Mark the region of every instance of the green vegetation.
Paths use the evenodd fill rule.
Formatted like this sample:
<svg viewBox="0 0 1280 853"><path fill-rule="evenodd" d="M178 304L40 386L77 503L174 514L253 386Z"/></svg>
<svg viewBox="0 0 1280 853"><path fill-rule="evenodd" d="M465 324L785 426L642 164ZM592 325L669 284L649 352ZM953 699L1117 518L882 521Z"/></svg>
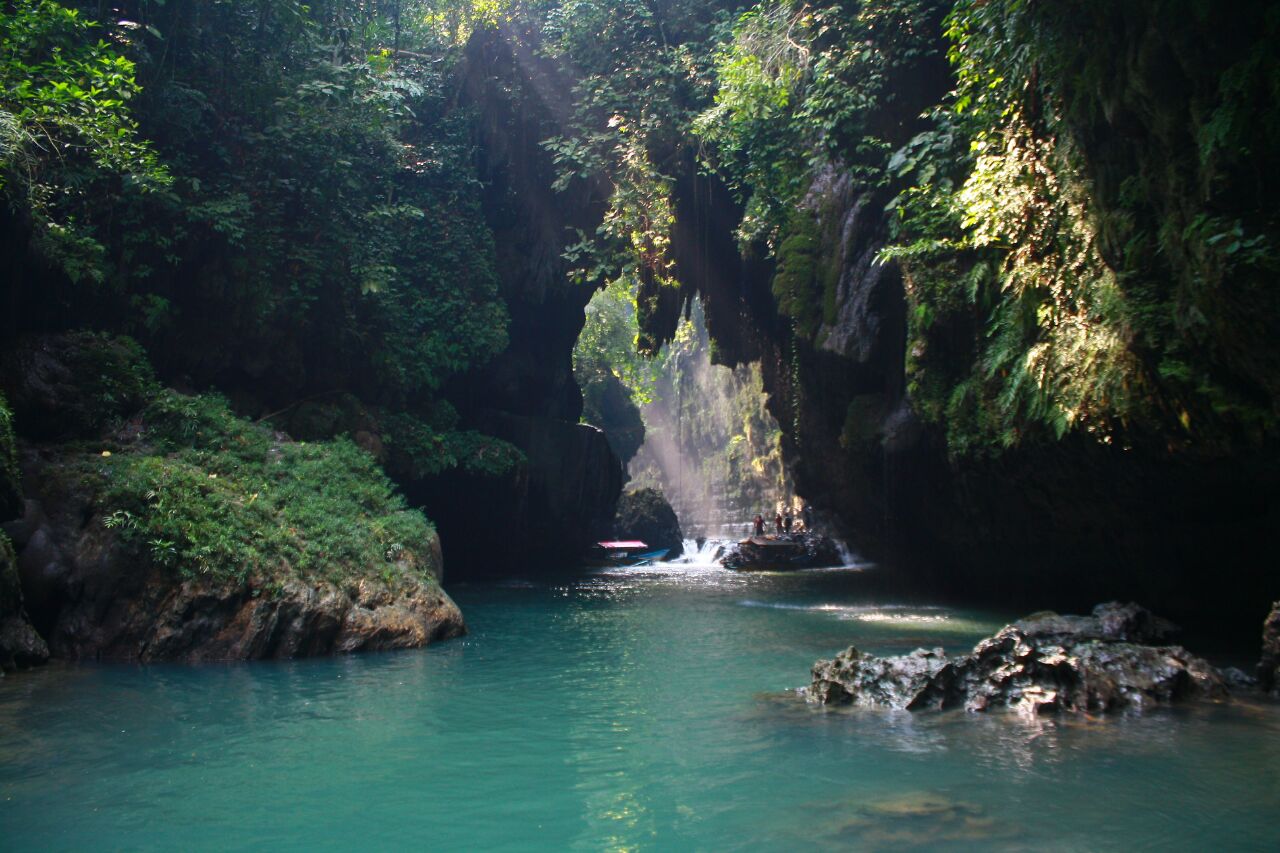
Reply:
<svg viewBox="0 0 1280 853"><path fill-rule="evenodd" d="M1250 156L1277 143L1274 101L1260 94L1280 84L1280 64L1265 46L1280 25L1275 9L1245 8L1222 36L1224 44L1242 36L1236 27L1257 26L1254 45L1243 57L1216 54L1204 47L1198 28L1208 26L1209 5L1144 2L1121 11L1098 4L1070 13L1013 3L961 3L946 20L957 87L931 127L895 155L900 173L912 184L900 194L898 242L885 256L900 258L910 283L913 351L941 349L930 330L962 311L975 312L984 326L968 372L951 384L930 382L930 359L913 364L912 385L924 411L944 412L953 450L1014 444L1037 432L1086 432L1105 442L1138 440L1146 433L1176 444L1226 444L1257 440L1276 427L1275 358L1266 333L1245 317L1274 315L1274 277L1280 267L1271 245L1275 224L1252 199L1239 196L1243 181L1254 181ZM1184 90L1147 96L1135 87L1167 71L1138 67L1130 84L1114 66L1128 51L1196 45ZM1150 111L1156 124L1150 144L1091 141L1098 134L1116 134L1099 112L1103 103ZM1133 16L1163 22L1153 44L1126 45L1122 18ZM1243 98L1259 106L1250 120L1241 120ZM1246 328L1253 344L1243 353L1237 344ZM1166 123L1181 126L1171 137Z"/></svg>
<svg viewBox="0 0 1280 853"><path fill-rule="evenodd" d="M389 470L396 476L419 479L457 467L471 474L493 477L505 475L526 462L525 454L508 442L470 430L457 430L457 412L445 402L436 406L429 421L403 413L390 415L384 419L383 439L387 446Z"/></svg>
<svg viewBox="0 0 1280 853"><path fill-rule="evenodd" d="M757 363L730 368L712 363L712 342L706 329L700 301L693 304L690 316L682 321L676 334L657 359L658 372L652 401L642 409L650 443L631 466L633 486L656 488L671 498L698 523L714 521L721 512L740 518L791 494L790 483L782 457L780 428L767 409L761 369Z"/></svg>
<svg viewBox="0 0 1280 853"><path fill-rule="evenodd" d="M22 498L21 481L12 422L12 413L3 394L0 394L0 519L9 519L21 514Z"/></svg>
<svg viewBox="0 0 1280 853"><path fill-rule="evenodd" d="M188 578L260 583L295 576L345 583L363 576L377 577L393 585L398 578L425 579L436 570L430 554L435 531L419 512L406 508L370 455L346 439L317 443L278 442L267 429L232 415L225 401L215 395L188 396L164 390L142 411L143 443L123 446L80 462L81 472L96 493L95 504L103 509L103 523L157 562Z"/></svg>
<svg viewBox="0 0 1280 853"><path fill-rule="evenodd" d="M835 277L827 267L834 247L814 179L830 170L852 177L866 204L885 212L889 233L879 260L902 266L908 304L908 384L916 411L943 429L954 454L996 453L1025 441L1053 442L1074 432L1108 444L1232 448L1274 437L1280 408L1280 352L1277 348L1275 177L1257 164L1280 142L1280 63L1271 47L1280 30L1275 4L1248 1L1220 22L1209 2L1168 0L1066 6L1009 0L848 0L841 2L770 2L740 10L727 3L706 11L707 28L680 46L691 53L684 88L658 85L661 62L639 79L615 73L582 98L597 112L594 130L557 143L557 157L588 150L577 161L616 177L633 173L598 152L615 131L606 114L643 136L652 176L640 181L669 208L683 147L697 141L699 161L736 191L744 206L738 235L745 251L770 253L778 263L772 294L798 341L810 346L835 312ZM668 216L656 214L629 230L657 248L668 244L648 231L672 229ZM655 351L662 341L647 341L652 288L641 276L638 301L644 348ZM622 48L609 53L613 68L624 69L638 54Z"/></svg>
<svg viewBox="0 0 1280 853"><path fill-rule="evenodd" d="M906 380L911 403L960 456L1079 436L1122 446L1231 449L1274 439L1280 407L1276 177L1265 161L1280 145L1280 10L1262 0L1247 0L1221 21L1208 0L1086 0L1070 5L1010 0L348 0L113 4L15 0L0 18L0 231L18 259L6 295L7 332L91 327L136 336L169 381L223 389L243 412L294 412L318 438L349 432L341 418L303 417L305 403L341 396L379 429L367 442L395 475L413 480L452 470L499 476L523 461L515 448L467 428L466 376L507 347L507 317L474 149L475 120L458 77L472 35L497 28L527 62L554 66L572 83L548 109L557 122L540 142L557 169L556 187L587 187L605 211L598 229L569 239L573 280L602 288L573 357L589 420L604 425L624 457L638 446L637 409L659 401L679 417L688 355L714 345L675 323L683 299L673 247L679 215L701 216L706 176L737 195L740 249L776 262L771 291L781 322L764 318L784 365L798 423L813 359L839 309L829 177L852 180L861 240L902 271L907 305ZM147 520L137 501L120 507L123 528L170 546L191 567L215 527L241 531L258 512L292 512L265 494L241 506L222 483L197 485L208 446L165 446L166 466L121 454L120 481L165 486L187 504L206 491L221 507L194 539ZM72 429L91 434L155 389L124 351L73 370L92 379ZM773 479L776 438L762 412L733 409L691 447L747 447L756 482ZM272 543L269 558L218 545L207 566L320 565L322 553L348 561L387 545ZM318 445L357 481L366 475L350 442ZM271 447L309 472L315 445ZM758 374L739 374L724 399L755 392ZM861 445L859 409L847 409L845 443ZM260 441L225 417L215 432ZM218 463L252 467L253 453Z"/></svg>
<svg viewBox="0 0 1280 853"><path fill-rule="evenodd" d="M0 15L0 190L33 220L35 242L74 281L102 281L105 249L82 214L88 197L98 194L133 194L150 192L169 185L169 176L150 145L141 138L127 103L138 94L134 63L104 39L101 29L74 9L50 0L15 0Z"/></svg>
<svg viewBox="0 0 1280 853"><path fill-rule="evenodd" d="M615 452L625 464L634 457L644 440L645 430L639 407L652 402L659 369L656 359L643 357L639 352L636 295L636 289L628 278L620 277L596 294L586 308L586 320L573 351L574 376L583 393L584 403L582 421L604 430Z"/></svg>
<svg viewBox="0 0 1280 853"><path fill-rule="evenodd" d="M0 194L13 216L2 221L5 237L28 247L34 262L18 264L8 286L9 329L92 327L131 334L145 345L168 380L222 388L245 410L293 412L308 401L344 393L397 427L395 451L409 461L397 473L423 477L456 467L487 473L505 470L520 460L516 449L433 413L453 410L441 391L450 380L486 362L507 345L507 309L499 294L491 234L481 213L469 110L457 106L455 70L469 33L496 22L503 5L462 2L292 2L188 4L137 1L113 4L23 0L0 17ZM99 397L123 396L116 377L101 372L104 383L91 385L85 411L107 412ZM79 433L97 431L102 422L76 422ZM429 435L404 425L430 422Z"/></svg>

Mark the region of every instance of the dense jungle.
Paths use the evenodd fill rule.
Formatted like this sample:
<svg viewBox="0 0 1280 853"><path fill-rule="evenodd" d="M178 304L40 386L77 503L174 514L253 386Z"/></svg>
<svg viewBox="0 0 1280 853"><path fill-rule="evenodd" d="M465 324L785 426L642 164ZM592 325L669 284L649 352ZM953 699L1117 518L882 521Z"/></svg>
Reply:
<svg viewBox="0 0 1280 853"><path fill-rule="evenodd" d="M572 741L605 775L548 784L544 802L499 788L443 799L407 835L374 834L378 846L781 849L799 842L862 849L1056 843L1109 850L1156 838L1195 849L1236 799L1241 848L1274 842L1274 754L1256 754L1232 777L1231 756L1280 728L1280 6L1265 0L5 0L0 2L0 798L23 803L21 847L190 845L175 817L104 825L33 806L45 760L94 707L131 715L130 692L148 696L156 730L196 713L183 691L217 691L246 739L227 749L273 752L255 713L292 725L296 690L346 727L394 680L391 724L427 760L492 736L499 768L528 724L542 741L510 777L534 782ZM753 694L805 681L808 704L1092 712L1245 695L1253 723L1200 710L1161 729L1159 718L1132 724L1126 827L1106 843L1069 818L1015 830L995 795L967 801L963 754L1093 755L1088 728L1061 728L1038 745L987 722L910 734ZM719 561L760 513L822 538L821 553L839 554L830 571L739 573ZM1164 652L1098 664L1117 679L1113 698L1080 668L1044 684L995 687L987 651L1015 627L1046 673L1091 642ZM745 775L827 748L831 727L856 727L810 776L793 769L786 819L732 798L718 774L728 761ZM1157 831L1140 814L1139 790L1168 773L1209 766L1210 798ZM584 569L596 542L643 539L663 551L635 576ZM132 802L154 802L147 769L187 735L160 734L130 757ZM667 643L672 695L709 691L705 715L649 704ZM473 703L539 671L524 720ZM1093 784L1101 770L1075 761L1063 797L1100 809ZM402 816L391 790L416 784L406 767L370 785L383 792L376 812L390 824ZM489 826L480 801L527 803L532 812ZM659 774L618 781L689 757L687 795ZM315 798L331 775L362 772L303 761ZM1163 643L1168 616L1209 663ZM383 754L370 731L314 730ZM435 646L426 652L298 663L304 658ZM844 815L840 823L791 825L798 808ZM943 742L949 765L899 765ZM1176 765L1155 747L1162 730L1184 738ZM609 725L637 763L608 764ZM992 757L993 791L1017 780L1003 757ZM168 665L270 659L244 671ZM856 755L888 751L839 787ZM1125 687L1118 668L1170 674ZM575 699L606 691L576 729ZM265 823L235 843L279 842ZM236 787L235 765L217 765L219 785Z"/></svg>

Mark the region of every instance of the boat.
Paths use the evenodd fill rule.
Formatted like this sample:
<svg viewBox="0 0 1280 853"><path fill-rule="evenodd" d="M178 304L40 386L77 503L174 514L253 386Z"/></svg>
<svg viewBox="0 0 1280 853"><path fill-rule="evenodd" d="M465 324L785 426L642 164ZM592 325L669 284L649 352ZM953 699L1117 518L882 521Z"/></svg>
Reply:
<svg viewBox="0 0 1280 853"><path fill-rule="evenodd" d="M651 549L647 543L637 540L620 540L618 541L601 541L592 546L588 554L587 563L593 566L641 566L661 560L668 554L670 549Z"/></svg>

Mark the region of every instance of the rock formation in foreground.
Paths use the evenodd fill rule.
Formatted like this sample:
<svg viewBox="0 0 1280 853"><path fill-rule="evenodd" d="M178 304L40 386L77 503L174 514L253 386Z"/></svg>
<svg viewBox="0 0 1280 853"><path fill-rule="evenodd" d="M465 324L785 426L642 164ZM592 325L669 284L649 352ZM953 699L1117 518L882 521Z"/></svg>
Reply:
<svg viewBox="0 0 1280 853"><path fill-rule="evenodd" d="M77 333L30 340L10 353L22 368L0 373L13 406L18 448L0 446L5 478L20 486L26 498L0 506L0 670L30 667L50 657L68 659L204 661L288 657L414 647L465 633L462 615L441 587L442 565L439 535L423 514L405 505L368 452L347 439L302 443L233 414L225 400L213 395L186 395L159 387L141 350L127 339Z"/></svg>
<svg viewBox="0 0 1280 853"><path fill-rule="evenodd" d="M941 649L916 651L908 655L885 658L865 654L851 647L831 660L819 660L812 669L812 684L802 691L808 700L823 704L889 707L910 710L964 708L972 712L1007 707L1031 714L1059 712L1099 712L1160 706L1192 698L1222 699L1228 695L1226 678L1214 667L1179 646L1162 644L1176 627L1137 605L1113 602L1097 606L1090 616L1071 616L1041 611L1016 622L981 642L968 655L948 656Z"/></svg>

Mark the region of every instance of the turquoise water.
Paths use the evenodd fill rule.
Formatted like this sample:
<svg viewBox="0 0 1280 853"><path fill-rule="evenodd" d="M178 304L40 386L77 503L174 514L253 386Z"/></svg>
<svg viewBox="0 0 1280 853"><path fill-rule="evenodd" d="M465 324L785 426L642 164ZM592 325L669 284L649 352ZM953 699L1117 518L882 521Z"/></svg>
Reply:
<svg viewBox="0 0 1280 853"><path fill-rule="evenodd" d="M222 666L60 666L0 682L0 850L316 848L470 850L906 850L1260 850L1280 847L1280 706L1251 704L1106 719L1033 721L994 715L827 712L801 704L786 692L806 682L809 665L851 643L883 654L936 645L963 650L1011 617L886 600L871 593L866 574L854 570L742 576L707 566L672 566L534 584L474 584L453 589L473 631L468 638L414 652L332 659Z"/></svg>

